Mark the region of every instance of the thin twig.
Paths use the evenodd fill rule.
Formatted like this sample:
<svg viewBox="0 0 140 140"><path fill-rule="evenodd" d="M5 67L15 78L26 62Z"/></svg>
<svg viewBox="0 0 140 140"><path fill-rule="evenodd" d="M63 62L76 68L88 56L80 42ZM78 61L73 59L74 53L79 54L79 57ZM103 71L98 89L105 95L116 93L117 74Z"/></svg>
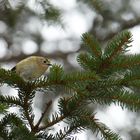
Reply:
<svg viewBox="0 0 140 140"><path fill-rule="evenodd" d="M38 131L40 131L52 126L57 123L61 121L67 117L68 116L63 115L61 116L55 120L51 122L46 125L39 128L38 127Z"/></svg>
<svg viewBox="0 0 140 140"><path fill-rule="evenodd" d="M52 100L50 100L46 105L46 107L40 118L35 126L37 129L38 127L42 121L45 115L49 108L52 103Z"/></svg>

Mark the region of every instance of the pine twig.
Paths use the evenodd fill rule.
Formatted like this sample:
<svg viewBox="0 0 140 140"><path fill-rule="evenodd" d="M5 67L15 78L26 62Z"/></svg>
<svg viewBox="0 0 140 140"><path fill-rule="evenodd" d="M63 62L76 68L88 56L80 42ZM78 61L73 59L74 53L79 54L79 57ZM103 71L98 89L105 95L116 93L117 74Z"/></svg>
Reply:
<svg viewBox="0 0 140 140"><path fill-rule="evenodd" d="M43 113L42 111L42 114L40 118L35 126L35 128L38 128L44 117L49 108L52 103L52 100L50 100L47 104L46 102L46 107L44 111Z"/></svg>
<svg viewBox="0 0 140 140"><path fill-rule="evenodd" d="M63 115L57 118L57 119L49 123L45 126L43 126L39 128L38 127L38 132L52 126L57 123L61 121L67 117L68 116Z"/></svg>

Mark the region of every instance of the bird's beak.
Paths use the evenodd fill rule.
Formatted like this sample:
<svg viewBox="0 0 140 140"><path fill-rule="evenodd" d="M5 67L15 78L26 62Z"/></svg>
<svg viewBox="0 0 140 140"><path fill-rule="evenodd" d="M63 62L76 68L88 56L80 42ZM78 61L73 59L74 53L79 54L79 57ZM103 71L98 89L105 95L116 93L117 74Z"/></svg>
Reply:
<svg viewBox="0 0 140 140"><path fill-rule="evenodd" d="M49 64L46 65L51 66L53 65L49 63Z"/></svg>

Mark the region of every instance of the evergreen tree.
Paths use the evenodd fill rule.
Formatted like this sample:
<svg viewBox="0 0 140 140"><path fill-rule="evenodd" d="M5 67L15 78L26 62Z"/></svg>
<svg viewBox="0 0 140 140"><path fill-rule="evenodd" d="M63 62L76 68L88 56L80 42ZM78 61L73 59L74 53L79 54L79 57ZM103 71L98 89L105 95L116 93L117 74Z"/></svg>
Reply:
<svg viewBox="0 0 140 140"><path fill-rule="evenodd" d="M110 40L103 51L98 41L91 35L87 33L82 35L82 39L83 45L86 49L85 53L80 53L77 59L78 62L83 69L82 71L65 72L62 66L55 64L50 70L48 77L40 78L34 81L26 82L16 74L10 71L5 70L1 68L0 71L0 81L1 85L6 84L11 87L16 89L18 92L18 97L10 96L0 95L0 113L4 115L0 121L0 137L6 140L25 140L23 139L32 140L53 140L76 139L74 134L81 133L86 130L90 130L97 135L101 136L101 139L108 140L121 140L121 137L110 129L97 118L95 112L89 108L89 104L94 106L95 104L106 105L114 104L122 107L122 109L128 109L132 111L138 111L140 108L140 97L132 88L140 88L140 72L139 74L140 66L139 61L140 55L128 55L125 53L131 45L132 39L132 34L128 31L123 31ZM40 119L35 124L34 117L35 119L35 114L32 106L35 95L40 90L45 94L49 94L49 91L54 92L58 97L58 89L60 88L65 90L65 94L59 97L58 104L58 109L49 116L46 114L49 108L51 107L53 100L51 100L47 103L45 108L41 115ZM16 113L11 113L7 111L8 108L14 106L18 107L20 110L20 114ZM62 127L54 132L52 131L55 126L63 121L63 129Z"/></svg>

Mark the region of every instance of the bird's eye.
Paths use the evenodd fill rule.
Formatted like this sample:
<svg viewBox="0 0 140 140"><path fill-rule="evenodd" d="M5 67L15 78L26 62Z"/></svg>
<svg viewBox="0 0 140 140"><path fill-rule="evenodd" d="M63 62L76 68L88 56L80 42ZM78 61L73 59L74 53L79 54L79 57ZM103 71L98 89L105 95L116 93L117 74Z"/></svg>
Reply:
<svg viewBox="0 0 140 140"><path fill-rule="evenodd" d="M44 60L43 62L46 63L48 62Z"/></svg>

